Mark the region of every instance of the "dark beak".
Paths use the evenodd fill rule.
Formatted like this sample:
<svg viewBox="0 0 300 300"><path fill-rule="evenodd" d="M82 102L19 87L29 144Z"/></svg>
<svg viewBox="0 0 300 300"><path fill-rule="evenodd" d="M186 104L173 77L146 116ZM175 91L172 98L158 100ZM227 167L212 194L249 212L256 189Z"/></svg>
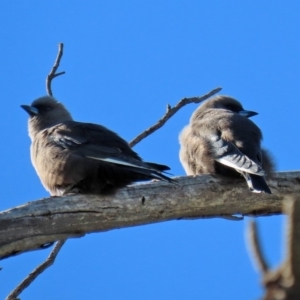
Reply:
<svg viewBox="0 0 300 300"><path fill-rule="evenodd" d="M39 115L38 114L39 112L37 108L27 105L21 105L22 108L31 116Z"/></svg>
<svg viewBox="0 0 300 300"><path fill-rule="evenodd" d="M245 117L249 118L253 116L258 115L258 113L253 111L241 110L240 112L239 110L239 114Z"/></svg>

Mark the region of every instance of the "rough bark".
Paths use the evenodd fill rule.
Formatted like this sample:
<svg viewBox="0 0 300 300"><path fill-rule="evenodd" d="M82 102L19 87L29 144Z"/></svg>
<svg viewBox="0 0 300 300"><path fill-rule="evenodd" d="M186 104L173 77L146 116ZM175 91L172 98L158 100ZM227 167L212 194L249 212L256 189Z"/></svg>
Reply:
<svg viewBox="0 0 300 300"><path fill-rule="evenodd" d="M2 258L27 251L38 249L47 243L72 237L82 236L87 233L105 231L114 229L179 219L194 218L229 217L236 214L243 215L253 215L257 216L281 213L282 201L285 196L300 193L300 172L283 172L276 174L275 178L268 183L272 190L273 195L261 194L256 194L249 191L244 180L234 180L218 176L205 175L193 177L184 177L176 178L178 185L156 182L131 186L120 190L115 194L110 196L92 195L77 195L61 197L48 198L27 203L0 213L0 258Z"/></svg>

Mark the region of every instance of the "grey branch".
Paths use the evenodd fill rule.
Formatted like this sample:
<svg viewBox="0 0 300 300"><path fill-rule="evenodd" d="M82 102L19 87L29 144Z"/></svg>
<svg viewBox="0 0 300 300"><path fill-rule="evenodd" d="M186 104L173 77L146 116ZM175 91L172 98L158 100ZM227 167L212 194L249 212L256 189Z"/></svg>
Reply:
<svg viewBox="0 0 300 300"><path fill-rule="evenodd" d="M58 53L54 64L50 72L47 77L46 82L46 88L48 95L53 96L52 91L51 85L54 78L59 76L65 74L64 70L63 72L56 73L60 63L60 61L63 55L63 43L60 43L58 46Z"/></svg>
<svg viewBox="0 0 300 300"><path fill-rule="evenodd" d="M42 272L53 264L58 253L65 242L64 240L57 242L54 247L47 259L28 275L6 298L6 300L15 300L20 293L32 283Z"/></svg>
<svg viewBox="0 0 300 300"><path fill-rule="evenodd" d="M205 100L206 100L220 91L222 89L219 87L214 89L208 93L200 97L184 98L177 103L172 109L168 103L167 108L167 110L164 116L160 119L159 119L157 123L147 129L136 137L129 143L130 147L133 147L139 142L160 128L178 111L184 106L191 103L199 103Z"/></svg>
<svg viewBox="0 0 300 300"><path fill-rule="evenodd" d="M285 260L277 270L270 270L266 265L263 267L260 261L260 271L263 284L266 290L263 300L274 300L278 299L283 300L291 300L300 299L300 242L299 238L300 234L300 197L298 192L298 196L286 196L283 203L283 212L288 215L288 224L286 232L287 255ZM257 247L255 257L259 261L263 256L257 241L255 241L255 235L251 234L252 240L252 244L256 244ZM253 234L253 225L251 225L250 230Z"/></svg>
<svg viewBox="0 0 300 300"><path fill-rule="evenodd" d="M108 231L109 230L173 220L200 218L225 217L238 214L245 215L263 216L281 213L282 203L285 196L300 192L300 172L283 172L277 174L273 180L268 183L272 190L273 195L251 193L245 185L244 180L224 178L219 176L201 175L203 176L176 178L179 184L175 185L162 182L152 182L130 186L120 190L115 194L110 196L92 195L77 195L62 197L57 197L35 201L4 211L0 213L0 258L38 249L44 244L69 238L81 236L87 233Z"/></svg>
<svg viewBox="0 0 300 300"><path fill-rule="evenodd" d="M269 268L263 253L259 237L258 238L258 234L257 223L253 220L249 222L248 235L248 240L250 245L251 252L258 269L259 272L265 275Z"/></svg>

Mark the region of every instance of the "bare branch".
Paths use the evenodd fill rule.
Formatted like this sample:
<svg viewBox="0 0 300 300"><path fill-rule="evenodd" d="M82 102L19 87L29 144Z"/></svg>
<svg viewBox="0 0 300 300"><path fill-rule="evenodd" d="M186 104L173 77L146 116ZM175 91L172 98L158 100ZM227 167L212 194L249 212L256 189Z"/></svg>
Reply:
<svg viewBox="0 0 300 300"><path fill-rule="evenodd" d="M287 195L300 193L300 172L284 172L276 174L273 180L267 182L273 193L272 195L251 193L243 180L206 175L176 178L178 185L169 184L164 182L152 182L130 186L119 190L113 195L77 195L33 201L0 213L0 258L34 250L47 243L68 238L81 236L87 233L98 232L171 220L176 220L194 218L203 218L222 217L232 215L246 215L263 216L281 213L283 199Z"/></svg>
<svg viewBox="0 0 300 300"><path fill-rule="evenodd" d="M205 100L219 92L222 89L219 87L215 89L204 95L200 97L184 98L177 103L172 109L168 103L167 108L167 110L164 116L155 124L147 129L132 140L129 144L130 147L133 147L139 142L160 128L178 111L184 106L191 103L199 103Z"/></svg>
<svg viewBox="0 0 300 300"><path fill-rule="evenodd" d="M47 77L46 82L46 89L49 96L53 96L52 91L51 85L52 81L54 78L59 76L65 74L64 70L63 72L56 73L57 70L59 66L63 53L63 48L64 44L62 43L61 42L58 46L58 53L54 64L50 72Z"/></svg>
<svg viewBox="0 0 300 300"><path fill-rule="evenodd" d="M286 233L287 237L286 245L287 243L287 255L285 260L277 270L269 270L263 258L257 237L257 230L252 222L252 235L256 235L252 239L252 243L256 248L255 250L256 258L260 266L262 281L266 291L263 300L291 300L300 299L300 242L299 238L300 234L300 196L295 197L293 194L293 196L285 197L283 204L283 210L289 217Z"/></svg>
<svg viewBox="0 0 300 300"><path fill-rule="evenodd" d="M263 277L269 268L263 254L262 249L258 235L258 231L256 222L252 219L249 224L248 231L248 239L250 251L255 262L258 268L259 272L261 272Z"/></svg>
<svg viewBox="0 0 300 300"><path fill-rule="evenodd" d="M287 224L286 236L287 252L287 256L282 269L282 274L284 282L284 286L289 288L289 294L297 295L297 299L300 299L300 242L299 238L300 234L300 199L299 195L297 196L291 196L287 197L283 204L283 211L289 216Z"/></svg>
<svg viewBox="0 0 300 300"><path fill-rule="evenodd" d="M28 275L11 293L7 296L6 300L15 300L17 297L19 295L45 270L53 264L55 260L58 253L65 242L65 240L59 240L55 245L52 250L47 259Z"/></svg>

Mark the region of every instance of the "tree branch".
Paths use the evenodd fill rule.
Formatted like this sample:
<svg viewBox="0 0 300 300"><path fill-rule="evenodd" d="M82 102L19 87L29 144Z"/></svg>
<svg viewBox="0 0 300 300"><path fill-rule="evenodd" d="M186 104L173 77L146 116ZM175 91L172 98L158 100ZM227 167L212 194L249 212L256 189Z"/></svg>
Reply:
<svg viewBox="0 0 300 300"><path fill-rule="evenodd" d="M41 273L53 264L58 253L65 242L65 240L62 240L57 242L46 260L41 264L26 277L7 297L6 300L15 300L20 293L30 285Z"/></svg>
<svg viewBox="0 0 300 300"><path fill-rule="evenodd" d="M249 224L248 231L248 235L249 245L251 250L252 256L258 268L258 271L262 274L266 274L269 268L263 253L259 237L258 238L258 233L257 224L253 219Z"/></svg>
<svg viewBox="0 0 300 300"><path fill-rule="evenodd" d="M53 96L52 91L51 85L54 78L59 76L65 74L65 71L57 73L56 72L59 66L61 58L62 58L63 54L63 49L64 45L63 43L59 43L58 48L58 53L54 64L50 72L47 77L46 82L46 89L49 96Z"/></svg>
<svg viewBox="0 0 300 300"><path fill-rule="evenodd" d="M172 109L168 103L167 107L167 111L164 116L160 119L159 119L157 123L147 129L136 137L130 142L129 143L130 147L133 147L139 142L160 128L178 111L184 106L191 103L199 103L209 98L219 92L222 89L219 87L214 89L208 93L200 97L184 98L177 103Z"/></svg>
<svg viewBox="0 0 300 300"><path fill-rule="evenodd" d="M34 250L47 243L68 238L81 236L87 233L105 231L120 228L149 224L163 221L196 218L204 218L221 217L235 214L261 216L281 213L282 203L284 196L300 192L300 172L287 172L285 173L277 173L275 178L268 183L272 190L273 195L251 193L247 188L243 179L233 179L207 175L176 178L180 185L174 185L162 182L153 182L131 186L121 189L111 196L91 195L78 195L38 200L4 211L0 213L0 258Z"/></svg>
<svg viewBox="0 0 300 300"><path fill-rule="evenodd" d="M299 238L300 234L300 200L299 193L297 197L293 196L285 197L283 204L283 212L288 215L288 224L286 232L287 240L286 239L287 249L287 253L285 261L282 264L277 270L271 270L260 261L260 271L263 284L266 290L263 300L291 300L300 299L300 242ZM260 247L257 247L255 256L261 258L263 257ZM255 238L252 234L252 243L258 245L257 241L254 241ZM253 231L253 224L252 227L249 231Z"/></svg>

